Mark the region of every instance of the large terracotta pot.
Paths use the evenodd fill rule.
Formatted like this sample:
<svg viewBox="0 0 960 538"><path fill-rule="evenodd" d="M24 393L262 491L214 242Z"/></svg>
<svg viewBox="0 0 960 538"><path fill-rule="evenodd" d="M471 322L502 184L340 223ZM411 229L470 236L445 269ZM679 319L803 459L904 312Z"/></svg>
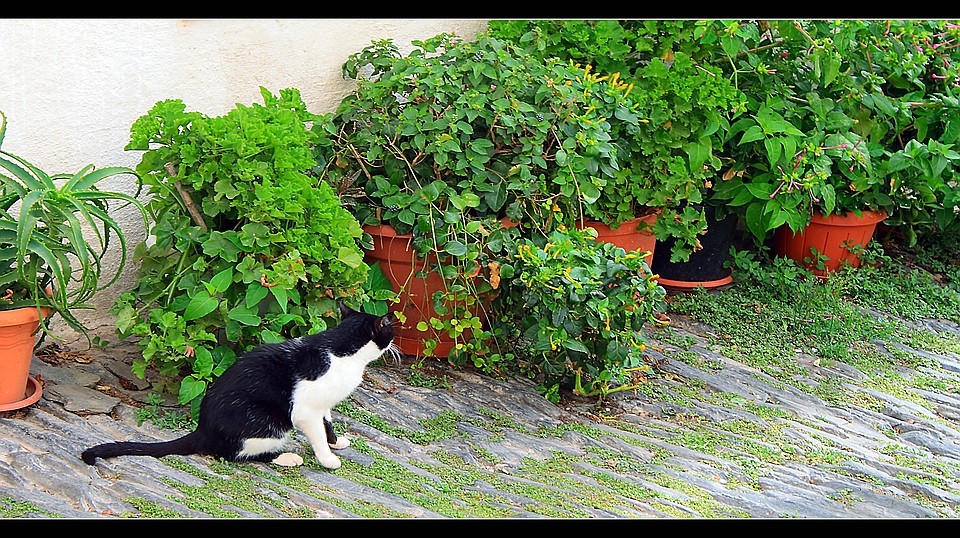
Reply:
<svg viewBox="0 0 960 538"><path fill-rule="evenodd" d="M437 331L429 326L429 320L435 317L444 319L436 314L433 304L433 296L436 291L443 289L443 279L435 271L429 270L429 265L436 263L436 257L418 258L412 246L412 236L408 234L398 234L394 228L388 225L364 226L364 230L373 237L373 249L366 253L365 260L370 265L379 262L382 271L391 284L394 291L398 293L400 301L397 307L407 318L395 331L394 341L400 351L406 355L425 356L425 341L432 339L438 341L433 353L435 357L446 358L455 345L455 341L444 331ZM428 329L422 332L417 329L417 324L421 321L427 322ZM417 274L425 270L425 278Z"/></svg>
<svg viewBox="0 0 960 538"><path fill-rule="evenodd" d="M776 230L774 237L774 250L776 254L787 257L807 267L819 277L824 278L831 272L835 271L845 264L849 264L854 267L860 267L860 258L847 247L858 245L864 247L872 240L878 223L886 218L886 213L869 210L864 210L861 217L852 212L826 217L815 213L808 225L798 233L794 233L786 226L782 226ZM826 257L824 270L817 268L811 248L815 248L818 253Z"/></svg>
<svg viewBox="0 0 960 538"><path fill-rule="evenodd" d="M622 248L627 251L640 251L648 253L643 257L648 266L653 266L654 252L656 245L656 239L650 226L654 225L659 212L623 222L615 229L599 221L583 221L581 228L592 227L598 232L598 240L611 243ZM648 226L638 230L642 222Z"/></svg>
<svg viewBox="0 0 960 538"><path fill-rule="evenodd" d="M39 400L42 390L41 383L29 376L29 372L35 345L35 335L39 327L40 318L36 307L0 311L0 411L15 410L32 404ZM45 307L42 312L45 317L50 315L51 310Z"/></svg>

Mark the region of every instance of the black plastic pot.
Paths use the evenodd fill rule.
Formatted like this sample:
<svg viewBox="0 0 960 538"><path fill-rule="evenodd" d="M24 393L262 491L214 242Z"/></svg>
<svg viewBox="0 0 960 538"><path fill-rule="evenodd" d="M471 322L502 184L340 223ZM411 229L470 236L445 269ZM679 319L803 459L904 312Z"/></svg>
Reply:
<svg viewBox="0 0 960 538"><path fill-rule="evenodd" d="M723 220L717 220L715 208L708 205L703 207L707 220L707 232L699 238L702 249L691 254L688 262L670 262L670 252L676 242L673 238L662 241L657 241L651 270L660 276L659 283L667 288L690 289L697 287L713 288L729 284L732 280L729 269L724 269L723 264L727 260L737 221L736 215L728 214Z"/></svg>

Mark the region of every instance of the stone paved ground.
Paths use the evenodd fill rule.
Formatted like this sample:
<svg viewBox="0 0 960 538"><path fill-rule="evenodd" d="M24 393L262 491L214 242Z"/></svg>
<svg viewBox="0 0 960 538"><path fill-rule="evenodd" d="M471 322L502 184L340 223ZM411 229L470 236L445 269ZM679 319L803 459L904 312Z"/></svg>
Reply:
<svg viewBox="0 0 960 538"><path fill-rule="evenodd" d="M137 347L126 343L84 354L66 354L34 360L34 372L45 380L42 399L28 408L0 414L0 516L84 518L189 517L642 518L954 518L960 515L960 355L932 355L942 368L899 372L905 376L928 376L949 381L945 392L915 390L913 394L887 394L865 382L866 376L845 364L822 364L811 356L796 356L806 367L805 384L834 383L838 389L879 399L884 407L837 407L711 350L705 337L712 329L671 315L674 331L697 342L684 353L665 342L651 342L659 374L650 378L640 393L619 393L602 402L565 400L559 407L545 400L526 379L499 380L430 360L424 372L446 383L430 389L410 383L410 364L370 367L363 384L334 418L354 443L340 453L344 463L339 471L324 471L304 448L305 466L291 470L260 464L231 465L201 456L163 458L121 457L87 467L78 456L89 445L120 439L168 439L183 433L136 422L137 401L145 401L149 386L128 371ZM929 321L926 326L960 341L960 330L953 324Z"/></svg>

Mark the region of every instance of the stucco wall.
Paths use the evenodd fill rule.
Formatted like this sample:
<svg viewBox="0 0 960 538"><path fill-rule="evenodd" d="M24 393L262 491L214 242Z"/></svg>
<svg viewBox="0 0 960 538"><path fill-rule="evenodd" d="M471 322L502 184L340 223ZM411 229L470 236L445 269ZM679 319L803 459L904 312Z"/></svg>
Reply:
<svg viewBox="0 0 960 538"><path fill-rule="evenodd" d="M340 67L348 55L361 49L375 39L391 38L403 50L409 50L409 42L449 31L470 39L487 26L484 19L221 19L195 20L159 19L0 19L0 108L8 118L7 132L2 148L23 157L51 173L77 171L87 164L136 166L140 153L124 151L132 123L160 100L181 98L188 109L210 115L223 115L237 103L261 103L260 85L276 93L282 88L297 87L311 112L331 112L352 86L341 78ZM96 310L76 312L82 321L103 338L114 340L113 318L107 312L118 294L133 286L133 264L126 265L120 282L95 297ZM132 211L115 213L133 246L143 240L145 232ZM128 177L105 183L101 187L133 193ZM120 261L117 251L105 260L107 272ZM77 336L54 325L70 343Z"/></svg>

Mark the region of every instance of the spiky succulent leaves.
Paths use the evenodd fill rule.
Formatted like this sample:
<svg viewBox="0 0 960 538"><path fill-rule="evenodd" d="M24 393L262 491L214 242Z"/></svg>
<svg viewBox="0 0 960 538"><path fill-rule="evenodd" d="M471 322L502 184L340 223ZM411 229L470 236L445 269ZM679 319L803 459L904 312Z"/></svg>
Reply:
<svg viewBox="0 0 960 538"><path fill-rule="evenodd" d="M126 167L108 167L97 170L91 163L76 173L49 174L19 156L0 150L0 275L0 308L6 309L24 306L51 306L71 328L89 338L87 330L72 312L73 308L91 308L89 301L95 294L118 280L128 255L127 243L122 229L110 213L109 202L116 201L136 207L144 221L145 229L149 222L146 210L135 197L125 193L100 190L96 184L112 176L129 174L136 178L137 193L142 183L134 170ZM102 275L102 260L110 246L111 236L116 236L121 252L120 262L110 275ZM5 119L0 112L0 144L5 133ZM18 200L21 204L15 212L9 211Z"/></svg>

